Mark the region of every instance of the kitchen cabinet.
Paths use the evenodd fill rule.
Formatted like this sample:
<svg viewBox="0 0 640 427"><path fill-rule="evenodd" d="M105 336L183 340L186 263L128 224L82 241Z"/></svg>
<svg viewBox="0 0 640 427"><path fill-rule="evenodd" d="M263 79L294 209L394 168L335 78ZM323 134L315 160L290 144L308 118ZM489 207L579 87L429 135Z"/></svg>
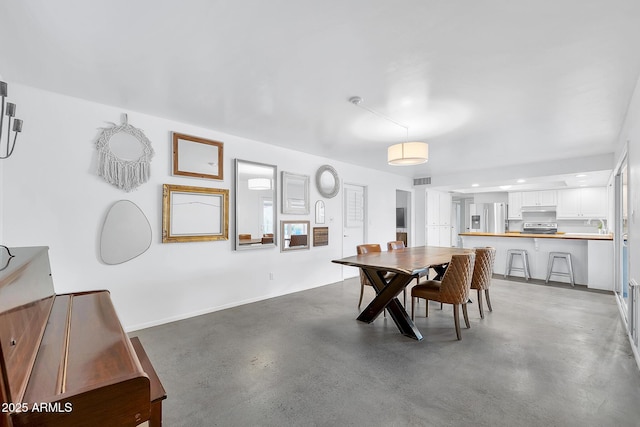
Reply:
<svg viewBox="0 0 640 427"><path fill-rule="evenodd" d="M452 230L451 223L451 212L452 199L449 193L428 190L426 193L426 237L425 241L427 246L442 246L451 247L451 234Z"/></svg>
<svg viewBox="0 0 640 427"><path fill-rule="evenodd" d="M452 245L452 227L450 226L440 226L438 231L439 233L439 245L437 246L447 247L451 247Z"/></svg>
<svg viewBox="0 0 640 427"><path fill-rule="evenodd" d="M451 226L426 226L426 246L432 246L451 247L452 238L451 236L452 230Z"/></svg>
<svg viewBox="0 0 640 427"><path fill-rule="evenodd" d="M587 262L588 276L588 288L613 291L614 277L614 247L612 241L596 241L588 240L588 258Z"/></svg>
<svg viewBox="0 0 640 427"><path fill-rule="evenodd" d="M439 199L439 192L433 191L426 191L426 225L429 226L435 225L439 225L440 216Z"/></svg>
<svg viewBox="0 0 640 427"><path fill-rule="evenodd" d="M508 194L508 220L522 220L522 192L513 192Z"/></svg>
<svg viewBox="0 0 640 427"><path fill-rule="evenodd" d="M608 199L606 187L594 187L590 188L581 188L580 206L581 212L584 217L595 218L607 218L607 213Z"/></svg>
<svg viewBox="0 0 640 427"><path fill-rule="evenodd" d="M573 219L606 218L607 214L607 191L606 187L588 187L587 188L565 189L558 191L557 219Z"/></svg>
<svg viewBox="0 0 640 427"><path fill-rule="evenodd" d="M556 206L558 201L557 198L557 190L545 190L543 191L534 191L522 192L522 206Z"/></svg>
<svg viewBox="0 0 640 427"><path fill-rule="evenodd" d="M426 223L428 226L435 225L451 225L451 205L452 203L451 194L437 191L427 191L426 200L427 205L426 208L426 215L427 219Z"/></svg>

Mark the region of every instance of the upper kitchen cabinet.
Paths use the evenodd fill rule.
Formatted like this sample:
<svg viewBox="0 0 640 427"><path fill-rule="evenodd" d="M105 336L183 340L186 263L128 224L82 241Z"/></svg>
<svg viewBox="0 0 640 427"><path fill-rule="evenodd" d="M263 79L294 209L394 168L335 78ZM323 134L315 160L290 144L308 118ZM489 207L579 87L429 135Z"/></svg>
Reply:
<svg viewBox="0 0 640 427"><path fill-rule="evenodd" d="M522 192L522 206L556 206L558 202L557 190L545 190L543 191L534 191Z"/></svg>
<svg viewBox="0 0 640 427"><path fill-rule="evenodd" d="M558 190L557 219L575 219L598 218L605 218L607 215L607 191L606 187L593 187L589 188L582 188Z"/></svg>
<svg viewBox="0 0 640 427"><path fill-rule="evenodd" d="M522 220L522 192L514 192L512 193L508 193L508 220Z"/></svg>
<svg viewBox="0 0 640 427"><path fill-rule="evenodd" d="M451 212L452 202L452 198L449 193L430 190L426 192L426 212L425 243L429 246L438 246L451 247L452 241Z"/></svg>
<svg viewBox="0 0 640 427"><path fill-rule="evenodd" d="M443 192L430 190L426 192L426 216L427 218L426 225L430 226L437 225L451 225L451 211L452 199L450 194Z"/></svg>

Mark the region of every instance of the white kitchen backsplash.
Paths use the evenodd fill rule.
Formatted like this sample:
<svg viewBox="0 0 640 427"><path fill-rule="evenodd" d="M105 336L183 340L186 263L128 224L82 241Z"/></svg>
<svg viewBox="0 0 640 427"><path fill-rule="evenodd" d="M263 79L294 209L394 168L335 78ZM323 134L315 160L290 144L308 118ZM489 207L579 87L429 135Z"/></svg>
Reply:
<svg viewBox="0 0 640 427"><path fill-rule="evenodd" d="M522 222L556 222L556 214L555 210L550 212L522 212Z"/></svg>
<svg viewBox="0 0 640 427"><path fill-rule="evenodd" d="M600 224L600 220L592 220L590 225L587 220L557 220L558 226L558 231L562 232L577 233L598 233L599 231L598 225ZM604 220L604 228L607 229L607 222L608 221Z"/></svg>
<svg viewBox="0 0 640 427"><path fill-rule="evenodd" d="M598 226L600 222L596 220L592 220L590 225L587 220L554 220L549 221L541 220L538 222L557 222L559 232L572 233L598 233ZM509 220L509 227L508 231L522 231L524 221L525 222L534 222L539 220L526 220L528 221L518 220ZM606 219L604 222L605 227L608 227Z"/></svg>

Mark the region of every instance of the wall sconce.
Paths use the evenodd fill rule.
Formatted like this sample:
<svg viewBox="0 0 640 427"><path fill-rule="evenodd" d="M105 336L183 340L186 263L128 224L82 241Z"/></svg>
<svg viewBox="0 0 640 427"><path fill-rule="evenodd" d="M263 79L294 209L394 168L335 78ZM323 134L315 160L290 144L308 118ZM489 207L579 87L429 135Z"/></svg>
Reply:
<svg viewBox="0 0 640 427"><path fill-rule="evenodd" d="M5 114L5 100L8 91L6 82L0 82L0 95L2 98L2 104L0 116L0 159L6 159L11 156L14 150L17 138L17 134L21 132L23 120L14 118L16 109L16 104L7 102L6 105L6 116L8 117L7 130L7 135L6 148L3 155L1 149L2 145L3 127L3 121ZM11 143L11 128L14 132L13 143ZM11 125L11 120L13 117L13 128Z"/></svg>

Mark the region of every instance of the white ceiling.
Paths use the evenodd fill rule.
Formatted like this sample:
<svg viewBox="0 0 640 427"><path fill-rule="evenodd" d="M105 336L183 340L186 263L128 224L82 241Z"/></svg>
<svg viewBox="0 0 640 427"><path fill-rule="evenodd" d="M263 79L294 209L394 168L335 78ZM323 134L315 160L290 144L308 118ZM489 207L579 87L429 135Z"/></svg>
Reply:
<svg viewBox="0 0 640 427"><path fill-rule="evenodd" d="M5 0L0 2L0 75L5 80L172 119L331 158L414 177L465 174L490 170L517 170L519 165L532 165L571 158L607 155L609 169L616 140L640 71L640 0L437 1L433 0L203 0L157 1ZM386 147L406 139L404 129L347 102L353 95L362 96L364 105L409 127L409 138L430 143L430 162L416 167L386 166ZM514 172L482 185L488 188L519 176ZM549 175L565 174L561 167Z"/></svg>

